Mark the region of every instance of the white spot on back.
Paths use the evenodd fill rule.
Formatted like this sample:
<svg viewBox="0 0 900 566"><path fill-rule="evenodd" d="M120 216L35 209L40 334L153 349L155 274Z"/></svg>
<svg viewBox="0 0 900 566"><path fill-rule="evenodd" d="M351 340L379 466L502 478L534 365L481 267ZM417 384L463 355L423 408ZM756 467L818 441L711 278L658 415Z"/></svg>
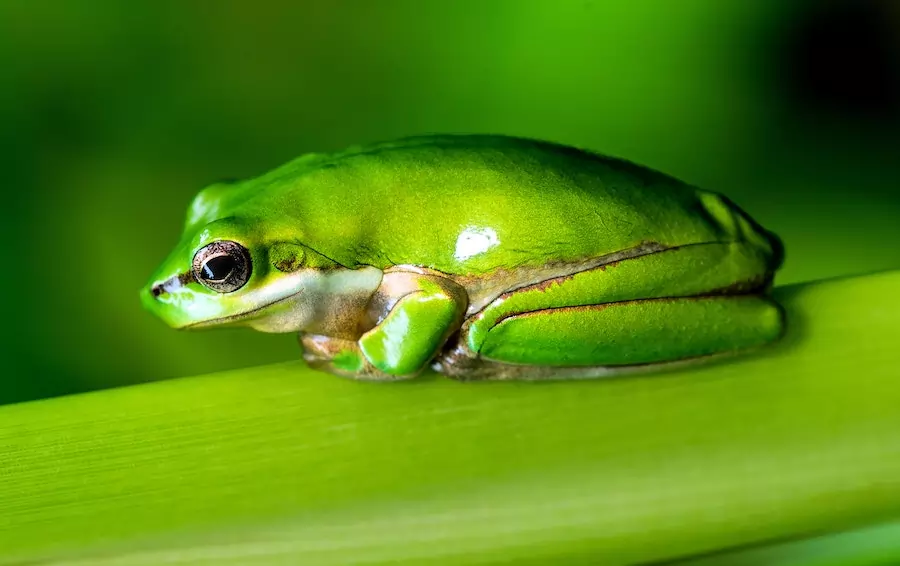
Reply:
<svg viewBox="0 0 900 566"><path fill-rule="evenodd" d="M495 230L488 227L481 228L473 227L468 227L459 236L456 242L455 251L454 255L456 259L462 261L483 253L499 244L499 239Z"/></svg>

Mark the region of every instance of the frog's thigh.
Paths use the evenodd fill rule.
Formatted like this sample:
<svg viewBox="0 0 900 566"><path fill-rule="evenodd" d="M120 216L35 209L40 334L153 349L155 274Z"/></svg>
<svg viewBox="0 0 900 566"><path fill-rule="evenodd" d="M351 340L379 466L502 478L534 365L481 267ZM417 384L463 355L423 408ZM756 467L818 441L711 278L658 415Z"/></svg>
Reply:
<svg viewBox="0 0 900 566"><path fill-rule="evenodd" d="M771 277L767 257L754 246L741 242L723 242L685 246L627 259L511 291L503 294L464 324L462 336L469 351L478 353L489 331L502 320L513 315L553 308L596 305L641 299L668 297L690 297L715 294L724 290L746 292L763 287Z"/></svg>
<svg viewBox="0 0 900 566"><path fill-rule="evenodd" d="M775 303L760 295L729 296L636 300L602 305L556 308L514 315L504 319L489 330L480 349L482 358L509 363L552 366L596 366L646 364L708 355L721 352L741 350L761 345L777 338L782 330L782 312Z"/></svg>

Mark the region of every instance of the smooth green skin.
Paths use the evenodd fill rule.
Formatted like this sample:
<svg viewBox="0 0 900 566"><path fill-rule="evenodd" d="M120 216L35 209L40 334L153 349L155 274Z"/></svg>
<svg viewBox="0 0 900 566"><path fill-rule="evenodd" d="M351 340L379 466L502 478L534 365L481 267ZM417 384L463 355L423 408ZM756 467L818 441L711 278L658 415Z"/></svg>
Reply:
<svg viewBox="0 0 900 566"><path fill-rule="evenodd" d="M294 331L319 339L317 349L304 342L308 360L332 372L370 380L415 376L431 361L438 370L458 378L529 378L523 367L569 366L590 369L653 364L751 348L775 340L782 332L781 310L764 295L782 258L779 241L726 199L630 163L548 143L496 136L439 136L407 139L328 155L310 153L258 178L204 188L190 206L182 240L143 290L144 305L174 327L246 324L265 331ZM253 267L248 284L228 294L211 291L190 276L194 254L209 243L220 240L236 241L249 250ZM160 298L149 292L154 283L167 290ZM397 285L398 272L414 282ZM372 304L389 305L382 313Z"/></svg>

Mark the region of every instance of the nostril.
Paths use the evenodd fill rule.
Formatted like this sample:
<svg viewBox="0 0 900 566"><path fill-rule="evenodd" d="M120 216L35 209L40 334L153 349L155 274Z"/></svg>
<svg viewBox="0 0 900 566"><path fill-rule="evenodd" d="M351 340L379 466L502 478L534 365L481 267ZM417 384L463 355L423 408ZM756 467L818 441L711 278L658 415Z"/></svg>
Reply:
<svg viewBox="0 0 900 566"><path fill-rule="evenodd" d="M154 284L151 288L151 292L154 298L156 298L160 296L163 292L163 287L161 284L157 283L158 284Z"/></svg>

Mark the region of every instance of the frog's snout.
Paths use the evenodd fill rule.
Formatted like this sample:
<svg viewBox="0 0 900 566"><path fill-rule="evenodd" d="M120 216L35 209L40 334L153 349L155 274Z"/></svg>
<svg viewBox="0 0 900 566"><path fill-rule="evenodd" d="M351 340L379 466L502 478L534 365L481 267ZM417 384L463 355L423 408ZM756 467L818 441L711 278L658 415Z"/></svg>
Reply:
<svg viewBox="0 0 900 566"><path fill-rule="evenodd" d="M163 293L163 285L159 282L153 282L144 286L140 291L141 303L146 308L152 310L157 307L158 299Z"/></svg>
<svg viewBox="0 0 900 566"><path fill-rule="evenodd" d="M145 287L141 289L141 295L142 301L145 306L151 305L157 302L160 297L168 293L168 282L164 281L156 281L146 285Z"/></svg>
<svg viewBox="0 0 900 566"><path fill-rule="evenodd" d="M159 297L164 291L162 283L154 283L148 287L149 291L153 298Z"/></svg>
<svg viewBox="0 0 900 566"><path fill-rule="evenodd" d="M177 275L164 280L154 280L148 283L140 292L142 305L147 309L158 313L163 306L173 294L176 294L183 286L182 277Z"/></svg>
<svg viewBox="0 0 900 566"><path fill-rule="evenodd" d="M147 285L141 292L149 299L158 299L162 296L178 292L190 279L193 275L189 274L179 274L162 281L155 281Z"/></svg>

